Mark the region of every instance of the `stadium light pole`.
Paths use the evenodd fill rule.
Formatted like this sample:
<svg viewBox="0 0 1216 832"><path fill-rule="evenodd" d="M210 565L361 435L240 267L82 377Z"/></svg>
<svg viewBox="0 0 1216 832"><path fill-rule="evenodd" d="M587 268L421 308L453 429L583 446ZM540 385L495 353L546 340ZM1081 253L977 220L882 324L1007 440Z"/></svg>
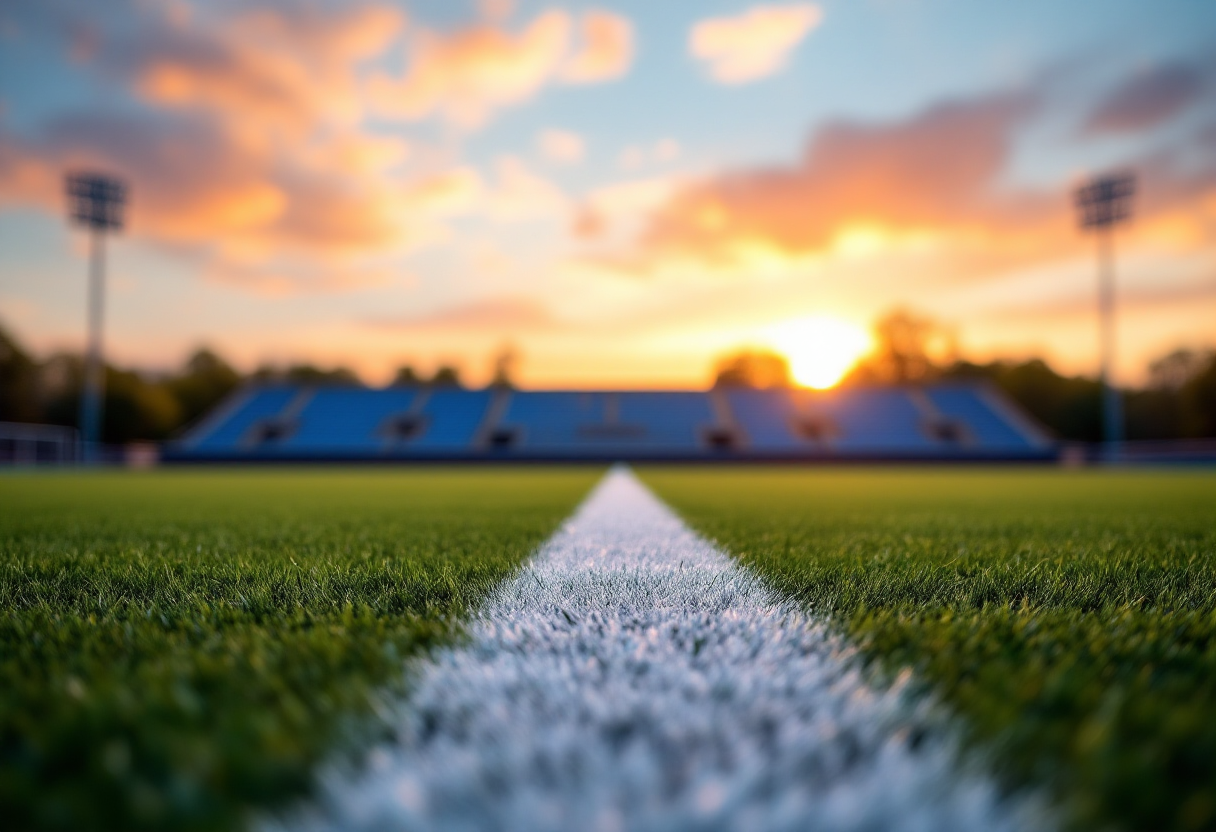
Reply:
<svg viewBox="0 0 1216 832"><path fill-rule="evenodd" d="M1097 238L1098 253L1100 339L1100 374L1103 402L1103 435L1107 458L1115 458L1123 438L1123 417L1121 397L1112 379L1115 348L1115 328L1114 315L1115 301L1113 232L1114 226L1130 218L1132 201L1136 188L1136 177L1130 173L1119 173L1096 178L1076 189L1075 197L1082 231L1092 230Z"/></svg>
<svg viewBox="0 0 1216 832"><path fill-rule="evenodd" d="M90 172L68 173L65 183L71 221L88 228L90 235L90 261L88 299L88 331L84 378L79 418L85 462L96 462L100 435L104 381L104 366L102 358L102 335L104 304L104 239L106 231L122 229L127 189L124 183L112 177Z"/></svg>

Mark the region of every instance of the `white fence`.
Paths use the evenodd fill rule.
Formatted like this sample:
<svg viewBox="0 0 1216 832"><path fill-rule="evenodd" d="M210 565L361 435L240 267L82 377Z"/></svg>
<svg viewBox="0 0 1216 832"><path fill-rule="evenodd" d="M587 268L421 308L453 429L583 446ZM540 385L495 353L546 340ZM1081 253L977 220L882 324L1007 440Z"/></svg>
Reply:
<svg viewBox="0 0 1216 832"><path fill-rule="evenodd" d="M78 462L81 456L79 434L75 428L51 425L0 422L0 466L19 465L47 465L70 464Z"/></svg>

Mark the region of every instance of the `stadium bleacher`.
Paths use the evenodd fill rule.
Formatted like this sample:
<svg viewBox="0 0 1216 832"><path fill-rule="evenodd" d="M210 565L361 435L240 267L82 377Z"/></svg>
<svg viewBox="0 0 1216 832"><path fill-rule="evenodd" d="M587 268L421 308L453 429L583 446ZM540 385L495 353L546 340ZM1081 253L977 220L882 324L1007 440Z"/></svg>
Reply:
<svg viewBox="0 0 1216 832"><path fill-rule="evenodd" d="M702 433L714 427L714 413L705 394L686 392L529 392L511 394L500 425L495 428L503 438L498 444L500 450L515 454L578 455L589 450L599 453L696 453L703 449Z"/></svg>
<svg viewBox="0 0 1216 832"><path fill-rule="evenodd" d="M192 433L187 446L198 453L204 454L208 453L225 454L236 448L243 447L246 436L276 417L298 393L294 388L253 388L245 390L223 404Z"/></svg>
<svg viewBox="0 0 1216 832"><path fill-rule="evenodd" d="M426 393L425 403L420 412L422 419L417 435L402 442L395 450L400 453L426 455L467 454L484 445L479 435L493 403L494 393L484 390L441 389Z"/></svg>
<svg viewBox="0 0 1216 832"><path fill-rule="evenodd" d="M858 387L830 391L722 389L707 392L466 390L457 388L398 387L383 389L276 385L246 388L167 449L166 460L198 461L499 459L503 460L894 459L1043 459L1055 456L1055 443L996 389L982 384L950 384L919 387Z"/></svg>

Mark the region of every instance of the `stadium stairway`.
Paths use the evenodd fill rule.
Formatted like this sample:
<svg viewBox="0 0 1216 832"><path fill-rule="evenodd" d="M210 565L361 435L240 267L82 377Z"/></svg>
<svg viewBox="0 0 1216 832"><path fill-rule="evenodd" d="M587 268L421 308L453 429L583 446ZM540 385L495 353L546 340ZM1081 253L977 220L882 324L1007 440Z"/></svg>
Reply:
<svg viewBox="0 0 1216 832"><path fill-rule="evenodd" d="M1034 460L1055 458L1057 445L995 388L984 384L948 384L919 387L861 387L827 391L728 389L708 391L519 391L503 389L315 387L271 384L242 389L165 450L167 461L318 461L471 460L565 461L668 460Z"/></svg>

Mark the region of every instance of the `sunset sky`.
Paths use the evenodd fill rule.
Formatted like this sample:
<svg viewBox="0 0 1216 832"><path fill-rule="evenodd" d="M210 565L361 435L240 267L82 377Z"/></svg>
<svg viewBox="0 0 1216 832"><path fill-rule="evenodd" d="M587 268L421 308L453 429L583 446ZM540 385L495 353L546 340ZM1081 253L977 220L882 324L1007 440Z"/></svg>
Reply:
<svg viewBox="0 0 1216 832"><path fill-rule="evenodd" d="M1216 4L1209 0L1071 1L852 0L762 4L681 0L564 5L524 2L364 2L8 0L0 6L0 324L40 354L83 344L87 239L65 221L62 173L81 166L121 174L131 185L129 228L111 244L106 342L112 362L151 369L173 367L204 343L248 370L263 362L345 363L373 384L388 381L397 365L455 363L474 384L487 379L493 354L508 343L519 353L518 379L526 386L705 386L714 357L737 346L777 344L794 318L861 324L901 304L943 321L970 358L1044 356L1063 372L1094 372L1097 352L1095 244L1076 230L1070 190L1089 174L1132 168L1141 181L1134 223L1119 232L1120 380L1138 382L1148 360L1176 347L1216 345Z"/></svg>

